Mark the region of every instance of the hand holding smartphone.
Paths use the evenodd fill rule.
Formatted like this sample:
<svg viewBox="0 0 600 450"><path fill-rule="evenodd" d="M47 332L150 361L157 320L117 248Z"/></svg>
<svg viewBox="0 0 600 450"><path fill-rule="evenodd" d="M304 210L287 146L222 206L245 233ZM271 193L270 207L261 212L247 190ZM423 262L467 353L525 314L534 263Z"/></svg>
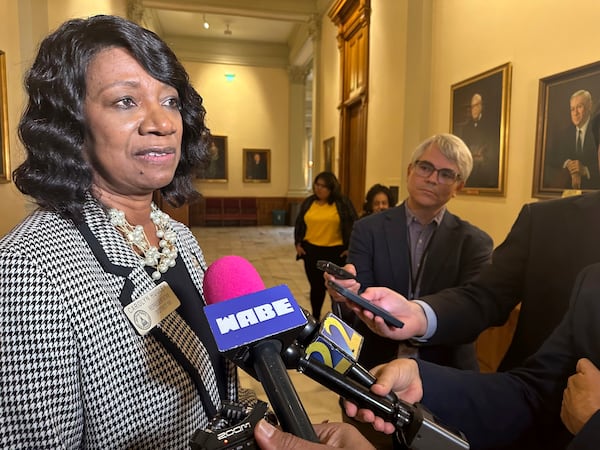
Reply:
<svg viewBox="0 0 600 450"><path fill-rule="evenodd" d="M317 263L317 268L321 270L330 274L339 279L347 280L348 279L352 279L358 281L356 276L339 266L329 261L323 260L318 260Z"/></svg>
<svg viewBox="0 0 600 450"><path fill-rule="evenodd" d="M339 293L350 301L371 312L375 315L381 317L387 324L401 329L404 325L404 323L393 316L385 310L379 307L360 296L332 281L328 281L328 285L335 289Z"/></svg>

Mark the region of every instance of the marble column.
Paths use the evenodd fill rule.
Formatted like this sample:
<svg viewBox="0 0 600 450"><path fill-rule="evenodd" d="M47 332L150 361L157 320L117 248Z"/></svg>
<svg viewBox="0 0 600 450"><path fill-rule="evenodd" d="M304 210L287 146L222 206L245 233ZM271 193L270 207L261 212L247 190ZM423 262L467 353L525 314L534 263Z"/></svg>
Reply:
<svg viewBox="0 0 600 450"><path fill-rule="evenodd" d="M288 197L304 197L308 194L311 182L310 178L311 174L309 165L312 143L307 137L307 131L305 121L306 102L305 95L305 84L307 73L306 67L293 66L287 69L290 81L289 116L289 170Z"/></svg>

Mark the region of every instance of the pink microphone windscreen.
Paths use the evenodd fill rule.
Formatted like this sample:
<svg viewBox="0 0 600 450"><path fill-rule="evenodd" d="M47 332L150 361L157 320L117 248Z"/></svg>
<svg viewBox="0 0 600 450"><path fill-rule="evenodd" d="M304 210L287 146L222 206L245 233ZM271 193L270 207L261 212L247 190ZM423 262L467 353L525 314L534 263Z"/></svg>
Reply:
<svg viewBox="0 0 600 450"><path fill-rule="evenodd" d="M203 290L205 298L207 304L213 304L241 296L257 292L266 289L260 276L254 267L249 261L242 257L233 255L229 255L220 258L214 261L208 268L204 276Z"/></svg>

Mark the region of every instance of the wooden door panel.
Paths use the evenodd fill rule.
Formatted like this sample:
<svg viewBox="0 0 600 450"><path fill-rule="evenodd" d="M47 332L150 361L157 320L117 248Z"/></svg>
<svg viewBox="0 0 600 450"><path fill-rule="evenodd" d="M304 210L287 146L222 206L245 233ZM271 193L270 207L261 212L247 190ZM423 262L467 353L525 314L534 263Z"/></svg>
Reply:
<svg viewBox="0 0 600 450"><path fill-rule="evenodd" d="M363 131L363 124L365 120L363 106L361 102L357 102L348 108L347 134L348 136L347 154L345 158L347 170L343 177L344 181L344 192L351 200L358 212L361 209L364 197L364 186L366 161L365 142Z"/></svg>
<svg viewBox="0 0 600 450"><path fill-rule="evenodd" d="M329 16L338 28L338 36L340 53L341 71L340 134L340 142L339 177L343 192L349 197L359 211L363 201L365 190L366 163L367 105L369 61L369 30L370 0L336 0L329 11Z"/></svg>

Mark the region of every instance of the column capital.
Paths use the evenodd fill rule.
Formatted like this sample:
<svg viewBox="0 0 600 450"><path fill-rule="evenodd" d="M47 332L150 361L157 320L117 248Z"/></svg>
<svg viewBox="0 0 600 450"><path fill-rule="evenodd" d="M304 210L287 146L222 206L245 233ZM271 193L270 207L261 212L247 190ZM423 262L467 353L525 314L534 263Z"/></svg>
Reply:
<svg viewBox="0 0 600 450"><path fill-rule="evenodd" d="M142 24L144 13L144 8L142 0L127 0L127 18L132 21L138 24Z"/></svg>
<svg viewBox="0 0 600 450"><path fill-rule="evenodd" d="M321 24L322 22L320 16L317 14L312 14L307 22L308 26L308 33L310 38L311 38L314 44L320 42L321 36Z"/></svg>
<svg viewBox="0 0 600 450"><path fill-rule="evenodd" d="M307 76L311 69L304 66L288 66L287 70L289 78L292 84L304 84Z"/></svg>

